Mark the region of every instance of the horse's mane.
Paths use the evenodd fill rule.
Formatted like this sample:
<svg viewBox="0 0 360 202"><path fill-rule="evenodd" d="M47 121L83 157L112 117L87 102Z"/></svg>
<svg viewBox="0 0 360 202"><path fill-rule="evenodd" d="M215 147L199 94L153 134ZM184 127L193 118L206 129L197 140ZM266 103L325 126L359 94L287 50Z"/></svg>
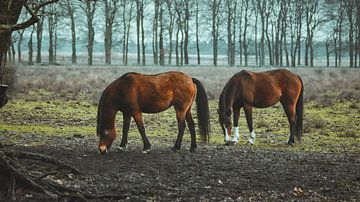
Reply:
<svg viewBox="0 0 360 202"><path fill-rule="evenodd" d="M96 128L97 134L100 134L101 132L102 127L103 129L103 120L102 122L103 114L103 106L104 100L108 92L107 89L107 87L103 92L100 99L98 106L97 121L97 130Z"/></svg>

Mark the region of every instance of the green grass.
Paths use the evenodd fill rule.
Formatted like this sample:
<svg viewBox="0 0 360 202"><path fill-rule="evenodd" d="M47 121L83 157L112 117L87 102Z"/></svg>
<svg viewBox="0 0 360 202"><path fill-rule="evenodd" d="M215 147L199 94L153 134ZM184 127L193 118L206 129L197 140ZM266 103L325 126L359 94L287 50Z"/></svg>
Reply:
<svg viewBox="0 0 360 202"><path fill-rule="evenodd" d="M255 145L251 146L246 144L246 140L242 137L249 134L245 120L243 111L241 111L239 127L242 138L237 147L247 147L286 151L327 152L334 152L338 153L343 152L360 152L360 129L359 125L360 121L359 110L359 102L349 101L338 101L329 106L319 106L314 102L305 103L304 126L303 143L290 147L285 145L289 135L288 122L281 106L279 105L264 109L254 109L253 119L255 131L257 135L257 139ZM41 138L50 138L53 136L71 136L78 135L95 137L96 117L97 107L86 101L68 101L61 99L56 99L49 101L27 101L20 99L16 99L10 101L7 105L0 110L0 140L8 144L17 143L21 142L21 139L31 135L36 137L29 144L37 145L48 143ZM177 132L177 126L174 109L170 108L169 110L158 114L145 114L144 117L146 127L149 138L159 138L169 142L170 145L175 141ZM217 106L217 100L210 101L211 119L211 127L212 131L210 144L223 144L223 135L218 123ZM132 121L129 136L140 140L135 123ZM121 113L118 113L117 120L117 128L118 134L121 134L122 126L122 118ZM187 130L183 138L189 141L189 133ZM196 112L194 107L193 112L195 118Z"/></svg>

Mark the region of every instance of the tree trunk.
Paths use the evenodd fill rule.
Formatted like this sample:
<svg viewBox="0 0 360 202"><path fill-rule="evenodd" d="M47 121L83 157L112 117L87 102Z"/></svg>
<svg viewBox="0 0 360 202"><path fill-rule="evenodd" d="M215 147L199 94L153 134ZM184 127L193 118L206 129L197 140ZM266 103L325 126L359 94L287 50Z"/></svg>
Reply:
<svg viewBox="0 0 360 202"><path fill-rule="evenodd" d="M76 45L76 37L75 20L74 13L75 11L74 6L72 4L71 0L66 0L67 12L68 15L70 19L70 27L72 43L71 45L72 49L72 64L76 64L77 62Z"/></svg>
<svg viewBox="0 0 360 202"><path fill-rule="evenodd" d="M142 65L145 66L146 64L146 57L145 52L146 54L145 45L145 38L144 21L144 0L141 0L141 5L140 9L141 11L140 15L141 31L141 39L142 43L141 41L142 47Z"/></svg>
<svg viewBox="0 0 360 202"><path fill-rule="evenodd" d="M33 65L33 34L35 30L35 27L33 26L29 39L28 44L28 65Z"/></svg>
<svg viewBox="0 0 360 202"><path fill-rule="evenodd" d="M160 60L159 62L162 67L165 63L164 59L165 49L164 51L163 35L163 9L161 5L160 7L160 14L159 18L160 16L159 22L160 20L160 25L159 42L160 55Z"/></svg>
<svg viewBox="0 0 360 202"><path fill-rule="evenodd" d="M154 8L154 12L153 25L153 39L152 43L153 55L153 63L154 65L158 65L158 26L159 12L159 8L160 0L155 0Z"/></svg>
<svg viewBox="0 0 360 202"><path fill-rule="evenodd" d="M54 36L56 20L55 21L56 16L54 15L57 15L53 13L48 15L48 25L49 43L48 56L49 64L52 65L54 64Z"/></svg>
<svg viewBox="0 0 360 202"><path fill-rule="evenodd" d="M219 18L219 14L218 16L219 11L220 1L216 0L212 0L211 2L212 16L212 32L213 50L213 65L216 66L217 66L218 50L218 36Z"/></svg>
<svg viewBox="0 0 360 202"><path fill-rule="evenodd" d="M18 58L18 62L21 63L22 63L22 54L21 47L23 39L23 36L25 29L20 30L18 31L19 37L17 46Z"/></svg>
<svg viewBox="0 0 360 202"><path fill-rule="evenodd" d="M136 29L137 39L137 64L140 64L140 26L141 12L140 7L141 9L141 5L140 5L142 0L136 0L137 13L136 18L136 25L137 31Z"/></svg>
<svg viewBox="0 0 360 202"><path fill-rule="evenodd" d="M349 66L352 67L354 66L354 38L353 40L354 25L353 16L354 2L353 0L347 0L349 1L345 1L347 5L346 7L348 20L349 24L349 31L348 35L349 47Z"/></svg>
<svg viewBox="0 0 360 202"><path fill-rule="evenodd" d="M113 26L116 15L118 10L117 1L107 0L105 2L105 36L104 40L105 50L105 63L107 64L111 64L112 48L112 44L113 38L112 40L113 32Z"/></svg>
<svg viewBox="0 0 360 202"><path fill-rule="evenodd" d="M175 51L176 57L176 66L179 66L179 49L178 51L179 47L179 37L180 27L179 22L177 26L176 39ZM180 19L176 20L179 21L180 21Z"/></svg>
<svg viewBox="0 0 360 202"><path fill-rule="evenodd" d="M201 61L200 51L199 40L199 7L198 3L199 4L198 0L195 0L196 4L196 43L197 59L197 64L200 65Z"/></svg>
<svg viewBox="0 0 360 202"><path fill-rule="evenodd" d="M184 36L184 61L187 66L189 63L188 45L189 41L189 20L190 16L189 11L189 0L185 0L185 19Z"/></svg>
<svg viewBox="0 0 360 202"><path fill-rule="evenodd" d="M37 44L37 48L36 63L41 63L42 61L41 55L42 43L42 37L43 27L44 17L41 17L39 21L36 26L36 30Z"/></svg>
<svg viewBox="0 0 360 202"><path fill-rule="evenodd" d="M327 66L328 68L330 65L330 40L327 40L326 43L326 52Z"/></svg>
<svg viewBox="0 0 360 202"><path fill-rule="evenodd" d="M245 0L245 9L244 24L243 39L242 41L244 53L243 52L244 56L245 66L248 66L248 50L247 52L248 47L247 36L248 20L248 11L249 7L248 2L249 1Z"/></svg>
<svg viewBox="0 0 360 202"><path fill-rule="evenodd" d="M169 42L168 59L168 64L170 65L172 64L172 60L173 44L173 37L174 19L174 12L172 7L173 3L173 1L166 1L168 14L169 14L169 23L167 27L168 27L167 29L169 37Z"/></svg>

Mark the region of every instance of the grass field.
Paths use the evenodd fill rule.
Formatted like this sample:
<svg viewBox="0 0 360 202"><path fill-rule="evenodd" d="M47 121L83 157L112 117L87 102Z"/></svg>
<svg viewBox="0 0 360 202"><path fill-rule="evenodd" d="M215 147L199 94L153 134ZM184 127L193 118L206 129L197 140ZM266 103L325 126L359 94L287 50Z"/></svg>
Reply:
<svg viewBox="0 0 360 202"><path fill-rule="evenodd" d="M6 144L45 145L48 138L55 136L95 136L97 103L101 92L110 82L128 71L133 71L147 73L156 73L171 70L182 71L202 81L207 91L210 100L211 118L211 144L223 144L223 137L218 122L217 107L218 97L226 81L234 74L244 68L212 67L112 67L100 66L96 67L72 66L53 66L49 67L37 66L17 68L16 79L9 103L0 110L0 141ZM254 109L254 127L257 134L257 142L251 147L279 150L315 152L332 152L339 153L343 152L360 153L360 71L355 69L294 68L290 70L298 74L302 77L305 87L305 106L303 143L290 147L285 145L289 132L287 120L280 104L266 109ZM150 140L159 138L167 141L171 144L175 141L177 132L177 125L173 108L158 114L147 114L144 118L148 135ZM130 141L142 142L133 121L130 131ZM240 132L242 136L248 134L243 111L240 117ZM118 133L121 137L122 115L118 112L117 123ZM235 147L250 147L242 137L242 141ZM190 140L188 131L183 138ZM259 71L266 70L266 68L249 69ZM119 145L119 139L115 144Z"/></svg>

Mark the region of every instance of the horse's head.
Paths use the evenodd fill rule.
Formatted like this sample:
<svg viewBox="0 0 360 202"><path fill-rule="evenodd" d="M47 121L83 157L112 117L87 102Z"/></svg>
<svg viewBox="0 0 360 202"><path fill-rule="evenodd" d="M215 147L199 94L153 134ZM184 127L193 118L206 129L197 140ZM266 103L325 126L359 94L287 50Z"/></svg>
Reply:
<svg viewBox="0 0 360 202"><path fill-rule="evenodd" d="M229 109L225 109L227 110L220 110L218 111L219 117L219 122L223 131L224 137L225 144L226 142L227 144L230 140L232 126L231 117L231 110Z"/></svg>
<svg viewBox="0 0 360 202"><path fill-rule="evenodd" d="M102 130L97 133L97 137L98 135L100 138L99 145L98 147L101 154L105 154L110 148L112 144L116 137L116 133L115 129L111 129L113 130Z"/></svg>

